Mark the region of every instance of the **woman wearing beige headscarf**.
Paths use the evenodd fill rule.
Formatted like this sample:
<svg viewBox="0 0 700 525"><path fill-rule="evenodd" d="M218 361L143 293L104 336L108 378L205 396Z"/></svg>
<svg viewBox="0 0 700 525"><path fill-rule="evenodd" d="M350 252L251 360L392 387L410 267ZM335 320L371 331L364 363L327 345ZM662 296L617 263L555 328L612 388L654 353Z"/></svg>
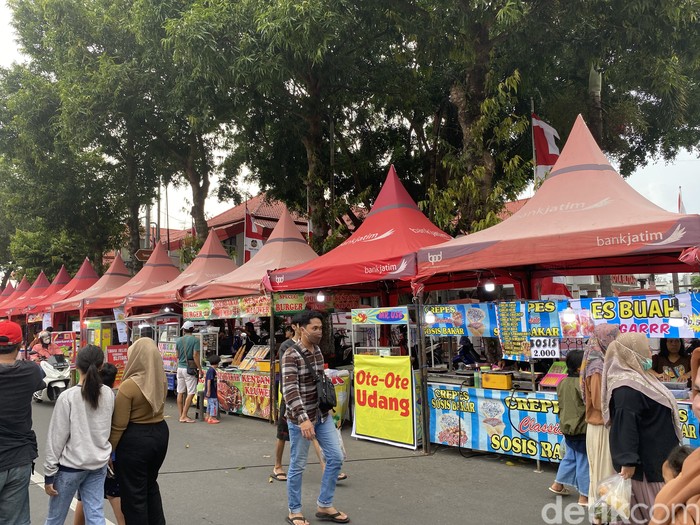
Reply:
<svg viewBox="0 0 700 525"><path fill-rule="evenodd" d="M648 339L643 334L626 333L620 335L609 345L605 358L602 388L603 404L603 417L605 424L610 426L610 447L614 468L623 478L632 479L631 524L648 524L656 496L663 486L662 465L671 450L681 442L682 436L676 402L673 396L650 371L652 363Z"/></svg>
<svg viewBox="0 0 700 525"><path fill-rule="evenodd" d="M610 452L609 439L609 430L604 424L602 413L602 382L605 354L609 345L619 334L619 324L602 324L595 327L593 336L589 340L586 346L582 363L580 377L582 397L585 405L587 429L586 436L586 448L590 469L589 504L593 505L597 487L600 482L614 473Z"/></svg>
<svg viewBox="0 0 700 525"><path fill-rule="evenodd" d="M155 342L148 338L141 338L128 348L128 359L123 378L116 397L110 440L113 449L116 453L117 477L120 486L122 509L127 525L137 524L160 525L166 523L157 479L159 470L166 456L170 432L163 416L164 405L167 392L167 382L160 353Z"/></svg>

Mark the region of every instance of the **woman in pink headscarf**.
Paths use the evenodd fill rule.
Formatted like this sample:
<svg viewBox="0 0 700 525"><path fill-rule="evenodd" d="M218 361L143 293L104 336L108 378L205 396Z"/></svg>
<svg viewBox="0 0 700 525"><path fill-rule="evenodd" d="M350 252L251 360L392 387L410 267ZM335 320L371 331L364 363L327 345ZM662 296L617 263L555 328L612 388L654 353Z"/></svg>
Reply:
<svg viewBox="0 0 700 525"><path fill-rule="evenodd" d="M605 427L602 414L602 379L605 354L609 344L619 335L619 326L615 324L602 324L595 327L594 334L588 341L582 363L580 376L582 397L585 405L587 426L586 439L586 447L590 470L589 499L591 505L595 500L596 491L598 483L614 473L609 444L609 429Z"/></svg>

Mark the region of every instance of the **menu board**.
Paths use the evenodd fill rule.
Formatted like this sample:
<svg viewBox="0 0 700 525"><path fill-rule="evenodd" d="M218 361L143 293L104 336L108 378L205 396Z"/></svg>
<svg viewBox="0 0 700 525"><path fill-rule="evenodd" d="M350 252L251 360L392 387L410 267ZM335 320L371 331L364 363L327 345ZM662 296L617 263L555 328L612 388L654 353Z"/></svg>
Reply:
<svg viewBox="0 0 700 525"><path fill-rule="evenodd" d="M498 335L501 342L504 358L508 359L519 358L526 361L529 357L529 351L527 322L526 312L527 308L527 304L523 302L504 302L496 304L496 315L498 326Z"/></svg>

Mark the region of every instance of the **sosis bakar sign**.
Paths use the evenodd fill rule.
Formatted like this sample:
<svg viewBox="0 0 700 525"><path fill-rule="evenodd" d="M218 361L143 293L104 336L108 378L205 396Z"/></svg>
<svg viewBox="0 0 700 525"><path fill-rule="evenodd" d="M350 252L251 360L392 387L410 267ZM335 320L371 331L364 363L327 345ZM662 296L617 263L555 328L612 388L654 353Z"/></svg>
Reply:
<svg viewBox="0 0 700 525"><path fill-rule="evenodd" d="M416 447L416 430L414 412L414 387L409 357L395 356L389 357L357 355L355 359L354 386L355 414L353 436L414 448Z"/></svg>
<svg viewBox="0 0 700 525"><path fill-rule="evenodd" d="M430 384L428 388L428 405L430 412L430 440L435 443L484 451L558 462L563 458L563 437L559 428L558 414L559 408L556 395L549 393L529 393L515 394L511 392L470 388L460 389L458 385Z"/></svg>

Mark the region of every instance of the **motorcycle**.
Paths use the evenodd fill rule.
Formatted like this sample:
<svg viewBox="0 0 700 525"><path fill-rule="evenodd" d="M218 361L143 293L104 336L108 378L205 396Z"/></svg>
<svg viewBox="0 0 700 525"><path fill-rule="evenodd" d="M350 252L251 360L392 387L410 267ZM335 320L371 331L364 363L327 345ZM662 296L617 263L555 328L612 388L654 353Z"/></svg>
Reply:
<svg viewBox="0 0 700 525"><path fill-rule="evenodd" d="M40 403L44 401L50 401L55 402L59 395L68 388L70 381L70 364L63 355L53 355L48 358L40 361L38 364L44 373L43 381L45 386L43 390L38 391L33 394L33 398L35 402Z"/></svg>

